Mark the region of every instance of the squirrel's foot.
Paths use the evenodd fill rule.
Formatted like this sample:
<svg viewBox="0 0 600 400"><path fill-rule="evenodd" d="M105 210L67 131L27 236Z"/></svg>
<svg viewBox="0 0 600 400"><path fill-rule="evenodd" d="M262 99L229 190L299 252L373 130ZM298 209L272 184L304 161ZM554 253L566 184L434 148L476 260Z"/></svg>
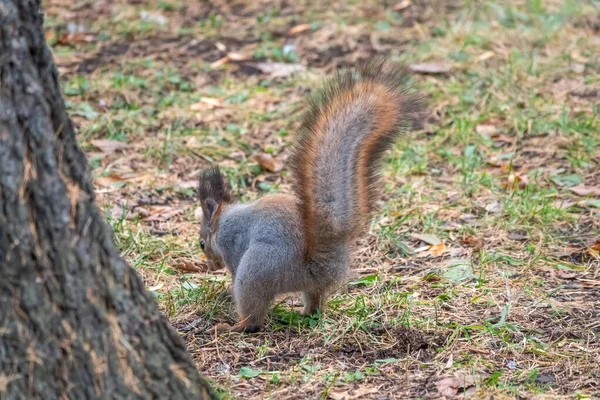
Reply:
<svg viewBox="0 0 600 400"><path fill-rule="evenodd" d="M234 325L231 329L232 332L247 333L254 333L259 332L262 328L263 327L257 324L251 324L244 321L238 323Z"/></svg>
<svg viewBox="0 0 600 400"><path fill-rule="evenodd" d="M255 324L248 324L244 322L240 322L232 326L226 323L220 323L215 325L214 329L217 334L228 332L243 333L254 333L259 332L262 328L262 326Z"/></svg>
<svg viewBox="0 0 600 400"><path fill-rule="evenodd" d="M317 314L319 310L323 311L325 303L325 297L322 293L318 292L304 292L303 294L304 308L302 312L302 316L311 316Z"/></svg>

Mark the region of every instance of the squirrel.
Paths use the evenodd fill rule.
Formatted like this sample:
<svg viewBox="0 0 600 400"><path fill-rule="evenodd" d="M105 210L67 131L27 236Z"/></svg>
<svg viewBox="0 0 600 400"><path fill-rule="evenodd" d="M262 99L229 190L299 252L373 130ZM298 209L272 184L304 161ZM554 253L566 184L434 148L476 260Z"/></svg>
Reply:
<svg viewBox="0 0 600 400"><path fill-rule="evenodd" d="M204 252L210 269L228 268L232 275L232 290L239 321L232 327L217 329L251 333L261 330L270 305L276 296L285 293L302 292L305 315L312 315L323 308L327 298L346 277L352 258L352 244L366 229L380 184L378 174L383 154L393 143L399 134L421 128L424 116L424 98L416 91L409 68L382 60L365 63L354 69L336 73L310 98L290 158L290 167L294 179L293 194L278 194L266 195L249 204L236 203L227 182L218 167L212 167L201 172L198 192L203 216L200 223L200 245Z"/></svg>

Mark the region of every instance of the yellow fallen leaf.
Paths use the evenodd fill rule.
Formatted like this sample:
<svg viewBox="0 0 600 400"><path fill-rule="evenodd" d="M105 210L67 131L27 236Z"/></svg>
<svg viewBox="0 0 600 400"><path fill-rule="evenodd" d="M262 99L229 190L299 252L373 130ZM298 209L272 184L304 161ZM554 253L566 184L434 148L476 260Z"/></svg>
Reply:
<svg viewBox="0 0 600 400"><path fill-rule="evenodd" d="M447 251L447 246L446 248L445 243L441 242L443 243L441 243L431 246L429 250L430 254L436 257L440 257L441 256Z"/></svg>
<svg viewBox="0 0 600 400"><path fill-rule="evenodd" d="M258 163L262 167L267 170L271 172L277 172L282 170L284 165L282 161L275 158L269 154L265 153L259 153L254 158Z"/></svg>

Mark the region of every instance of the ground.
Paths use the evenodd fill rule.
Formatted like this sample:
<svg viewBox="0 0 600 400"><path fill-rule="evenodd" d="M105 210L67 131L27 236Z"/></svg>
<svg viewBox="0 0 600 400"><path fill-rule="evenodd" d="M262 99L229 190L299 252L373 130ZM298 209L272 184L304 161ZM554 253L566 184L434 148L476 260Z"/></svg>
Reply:
<svg viewBox="0 0 600 400"><path fill-rule="evenodd" d="M458 1L392 0L388 1L241 1L187 2L182 0L90 1L46 0L46 34L62 76L63 91L95 178L98 202L105 212L123 256L142 276L169 320L185 339L199 369L225 398L330 399L479 397L484 398L586 398L600 395L600 123L600 5L596 0ZM198 241L196 186L199 171L215 161L225 169L239 198L249 201L265 193L290 192L286 162L303 107L303 98L330 72L380 54L411 65L430 105L425 129L403 138L387 156L383 171L384 195L367 235L358 242L351 280L335 293L322 317L302 318L297 296L284 297L273 306L264 333L216 335L210 327L233 319L232 300L223 295L229 276L223 271L207 273Z"/></svg>

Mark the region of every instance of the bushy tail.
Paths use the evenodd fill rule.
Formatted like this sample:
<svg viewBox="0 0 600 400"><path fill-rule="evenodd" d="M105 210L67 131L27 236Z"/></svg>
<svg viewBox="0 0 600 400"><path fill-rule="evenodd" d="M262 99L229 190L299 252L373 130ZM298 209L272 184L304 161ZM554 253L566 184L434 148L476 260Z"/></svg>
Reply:
<svg viewBox="0 0 600 400"><path fill-rule="evenodd" d="M332 250L337 243L350 241L363 232L375 199L378 180L378 172L383 152L391 146L398 135L421 126L424 116L424 103L422 97L414 91L411 75L406 67L390 64L382 60L369 62L353 70L339 73L325 83L324 87L311 97L291 159L291 168L296 179L295 190L300 202L309 255L313 256Z"/></svg>

